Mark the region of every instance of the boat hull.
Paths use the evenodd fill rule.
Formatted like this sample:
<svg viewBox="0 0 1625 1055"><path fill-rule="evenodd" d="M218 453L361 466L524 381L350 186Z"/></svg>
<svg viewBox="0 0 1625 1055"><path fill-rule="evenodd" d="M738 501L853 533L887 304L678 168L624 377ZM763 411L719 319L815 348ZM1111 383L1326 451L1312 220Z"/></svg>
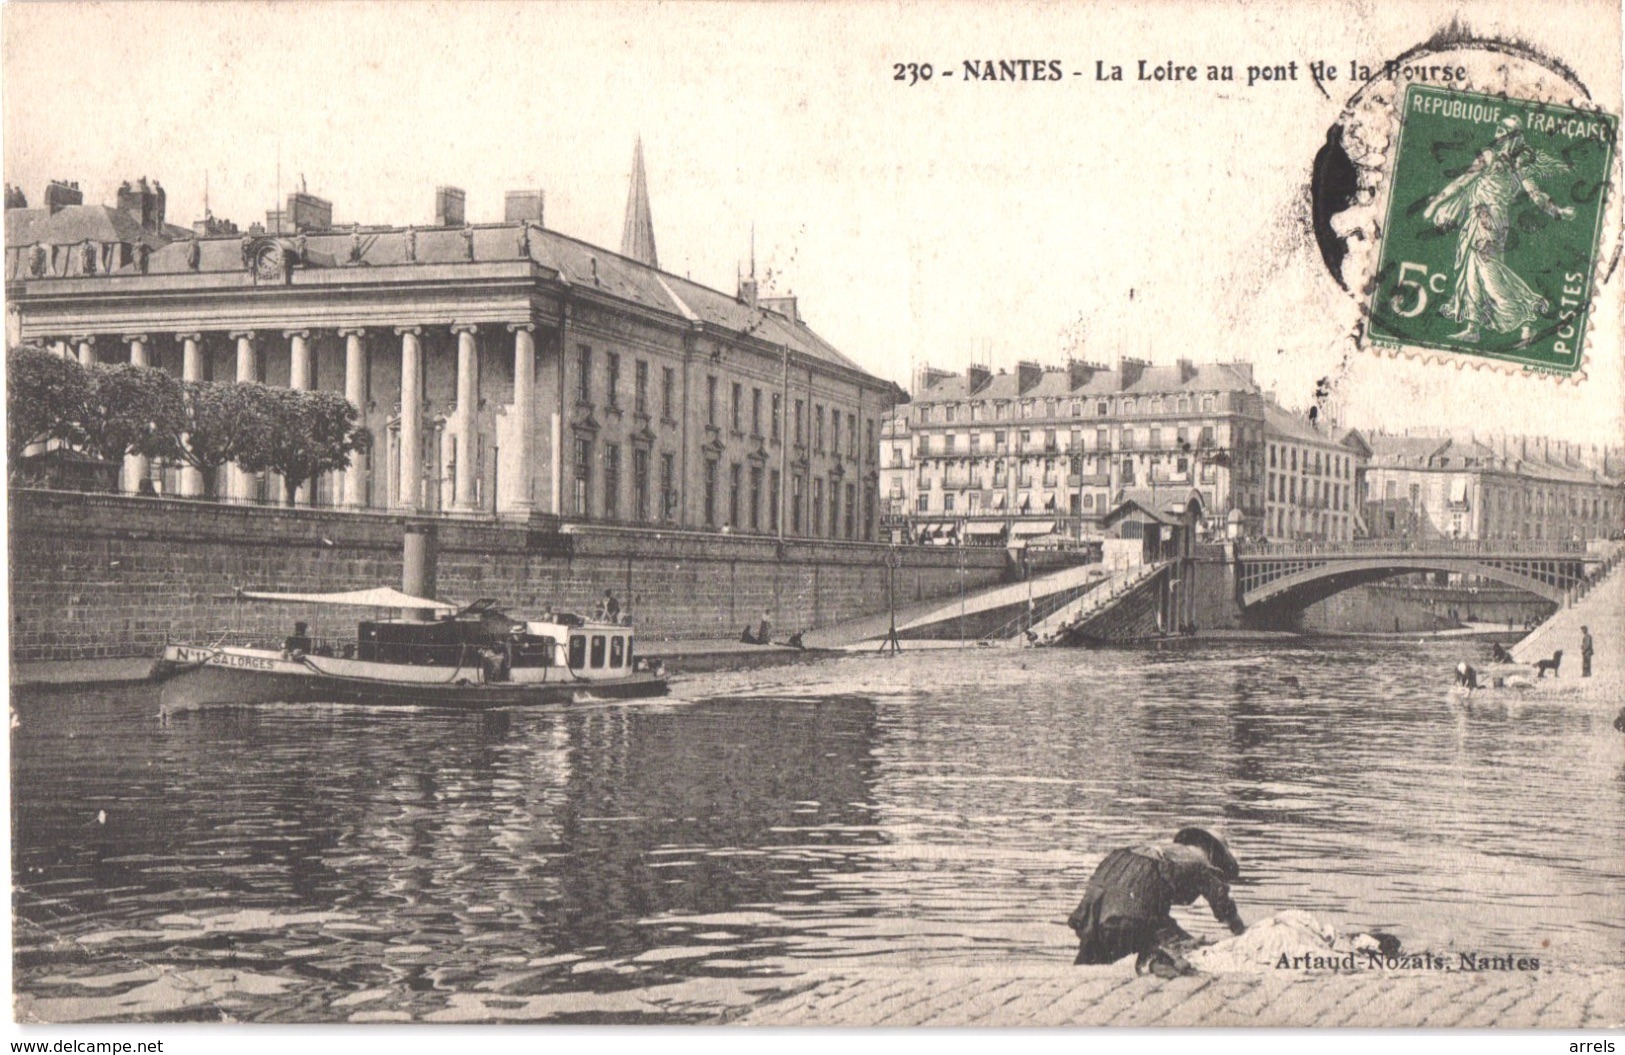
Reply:
<svg viewBox="0 0 1625 1055"><path fill-rule="evenodd" d="M540 705L564 705L590 700L632 699L664 695L668 691L665 679L644 671L618 678L587 681L573 679L561 668L559 680L525 683L485 682L479 669L405 667L399 672L411 680L325 674L314 663L246 650L191 650L171 648L155 665L152 677L160 682L160 706L167 711L211 706L322 703L471 710Z"/></svg>

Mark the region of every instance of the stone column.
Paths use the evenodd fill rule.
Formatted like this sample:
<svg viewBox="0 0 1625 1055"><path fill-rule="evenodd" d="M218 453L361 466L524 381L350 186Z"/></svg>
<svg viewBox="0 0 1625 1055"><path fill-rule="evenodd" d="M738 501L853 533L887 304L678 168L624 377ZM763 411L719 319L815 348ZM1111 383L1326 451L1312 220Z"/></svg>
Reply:
<svg viewBox="0 0 1625 1055"><path fill-rule="evenodd" d="M202 333L188 333L177 335L183 346L182 382L197 382L203 379L203 360L201 346ZM188 465L182 468L180 476L180 494L185 497L200 497L204 492L202 472L195 467Z"/></svg>
<svg viewBox="0 0 1625 1055"><path fill-rule="evenodd" d="M510 485L509 512L527 516L532 510L532 431L534 411L535 379L534 324L522 323L508 326L514 337L514 377L512 419L515 425L513 436L515 447L513 463L516 467Z"/></svg>
<svg viewBox="0 0 1625 1055"><path fill-rule="evenodd" d="M456 466L452 510L459 512L472 512L476 510L476 473L478 362L476 325L459 324L451 327L458 339L457 386L457 410L453 427L456 440Z"/></svg>
<svg viewBox="0 0 1625 1055"><path fill-rule="evenodd" d="M87 368L95 364L94 346L96 341L95 335L75 337L78 359L81 365Z"/></svg>
<svg viewBox="0 0 1625 1055"><path fill-rule="evenodd" d="M255 331L233 331L228 335L236 341L236 381L240 383L257 381L254 343ZM228 483L229 497L237 501L248 501L252 498L253 480L251 475L234 464L229 468Z"/></svg>
<svg viewBox="0 0 1625 1055"><path fill-rule="evenodd" d="M401 338L401 408L399 434L399 504L404 510L413 511L421 508L422 470L422 357L420 341L421 327L396 327L396 332Z"/></svg>
<svg viewBox="0 0 1625 1055"><path fill-rule="evenodd" d="M121 490L127 493L138 493L140 488L140 482L147 477L150 470L149 458L139 455L125 455L121 470ZM129 346L129 363L135 366L149 366L149 358L147 349L148 337L144 334L136 334L123 337Z"/></svg>
<svg viewBox="0 0 1625 1055"><path fill-rule="evenodd" d="M346 399L365 415L365 387L366 353L364 343L365 329L342 329L338 332L346 340L345 393ZM365 479L363 470L357 460L361 456L353 454L351 468L343 473L342 504L350 508L359 508L363 503Z"/></svg>
<svg viewBox="0 0 1625 1055"><path fill-rule="evenodd" d="M290 343L290 376L289 389L296 391L308 391L311 387L311 351L309 330L290 330L283 333ZM315 480L300 486L296 491L292 503L296 506L309 504ZM279 488L278 505L284 502L285 488Z"/></svg>

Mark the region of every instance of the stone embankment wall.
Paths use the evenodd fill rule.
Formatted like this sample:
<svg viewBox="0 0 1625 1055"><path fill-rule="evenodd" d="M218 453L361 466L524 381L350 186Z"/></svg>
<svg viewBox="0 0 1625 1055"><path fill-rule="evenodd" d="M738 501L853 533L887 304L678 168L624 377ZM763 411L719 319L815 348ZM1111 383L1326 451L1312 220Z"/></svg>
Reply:
<svg viewBox="0 0 1625 1055"><path fill-rule="evenodd" d="M10 555L11 653L14 662L152 654L169 639L209 639L230 628L277 642L306 611L293 606L237 603L232 596L238 588L305 593L401 584L403 517L306 509L249 508L188 501L14 489L11 493ZM454 602L493 596L515 614L536 613L545 605L585 613L608 588L629 608L640 633L650 640L732 637L767 610L779 635L885 611L888 604L886 545L767 538L579 524L563 534L553 526L440 521L436 523L437 594ZM895 597L899 606L1003 582L1008 568L1004 549L899 547ZM355 619L373 617L373 610L329 609L311 620L314 634L353 638Z"/></svg>
<svg viewBox="0 0 1625 1055"><path fill-rule="evenodd" d="M1515 629L1521 630L1528 620L1543 621L1554 609L1553 603L1540 597L1517 590L1492 588L1474 591L1464 588L1441 589L1413 588L1400 585L1377 584L1355 587L1304 608L1299 625L1304 631L1394 632L1396 619L1402 632L1430 631L1458 626L1467 620L1505 625L1510 618Z"/></svg>

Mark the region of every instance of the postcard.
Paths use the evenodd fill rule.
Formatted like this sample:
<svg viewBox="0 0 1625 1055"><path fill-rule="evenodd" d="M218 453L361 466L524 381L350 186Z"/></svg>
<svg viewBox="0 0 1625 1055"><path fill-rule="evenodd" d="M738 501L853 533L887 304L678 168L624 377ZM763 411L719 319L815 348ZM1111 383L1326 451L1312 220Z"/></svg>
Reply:
<svg viewBox="0 0 1625 1055"><path fill-rule="evenodd" d="M1617 4L1254 2L1105 4L68 3L4 6L12 1015L21 1034L93 1024L278 1024L1619 1028L1625 1021L1625 360L1622 356L1621 12Z"/></svg>

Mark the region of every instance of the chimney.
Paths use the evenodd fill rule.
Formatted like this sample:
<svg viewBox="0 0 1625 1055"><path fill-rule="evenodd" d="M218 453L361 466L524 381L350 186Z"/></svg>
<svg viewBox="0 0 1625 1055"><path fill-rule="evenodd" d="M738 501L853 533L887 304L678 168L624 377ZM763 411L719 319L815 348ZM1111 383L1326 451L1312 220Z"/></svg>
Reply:
<svg viewBox="0 0 1625 1055"><path fill-rule="evenodd" d="M83 196L78 183L58 180L52 180L47 186L45 194L45 204L50 213L54 214L68 206L83 205Z"/></svg>
<svg viewBox="0 0 1625 1055"><path fill-rule="evenodd" d="M330 201L303 191L289 193L282 218L291 230L296 232L329 230L332 226L333 205Z"/></svg>
<svg viewBox="0 0 1625 1055"><path fill-rule="evenodd" d="M955 376L952 372L927 366L920 367L917 373L916 387L921 394L945 380Z"/></svg>
<svg viewBox="0 0 1625 1055"><path fill-rule="evenodd" d="M1086 385L1096 374L1104 372L1108 369L1104 364L1086 362L1075 360L1068 360L1069 388L1076 390Z"/></svg>
<svg viewBox="0 0 1625 1055"><path fill-rule="evenodd" d="M538 190L515 190L506 192L504 200L504 222L528 222L538 226L543 226L544 214L544 191Z"/></svg>
<svg viewBox="0 0 1625 1055"><path fill-rule="evenodd" d="M5 209L9 210L23 208L27 208L27 201L26 196L22 189L6 182L5 187Z"/></svg>
<svg viewBox="0 0 1625 1055"><path fill-rule="evenodd" d="M760 306L781 315L791 322L796 323L801 320L798 311L797 298L790 296L784 297L760 298Z"/></svg>
<svg viewBox="0 0 1625 1055"><path fill-rule="evenodd" d="M1132 358L1120 357L1118 362L1119 382L1119 391L1126 391L1136 383L1150 364L1146 361Z"/></svg>
<svg viewBox="0 0 1625 1055"><path fill-rule="evenodd" d="M1179 358L1177 362L1179 381L1182 384L1189 381L1195 375L1196 371L1192 360L1185 358Z"/></svg>
<svg viewBox="0 0 1625 1055"><path fill-rule="evenodd" d="M992 377L992 373L989 365L972 363L968 366L966 375L967 381L967 394L973 394L989 383Z"/></svg>
<svg viewBox="0 0 1625 1055"><path fill-rule="evenodd" d="M141 177L134 185L125 180L117 192L116 207L136 221L146 230L154 232L163 226L165 211L166 195L160 184L150 185L145 177Z"/></svg>
<svg viewBox="0 0 1625 1055"><path fill-rule="evenodd" d="M1022 360L1017 363L1018 385L1018 394L1024 394L1040 382L1043 374L1043 367L1035 361Z"/></svg>
<svg viewBox="0 0 1625 1055"><path fill-rule="evenodd" d="M745 304L754 310L758 305L758 284L753 272L748 275L741 275L738 282L737 298L739 302Z"/></svg>
<svg viewBox="0 0 1625 1055"><path fill-rule="evenodd" d="M434 225L438 227L462 227L465 223L465 209L466 195L463 189L450 186L438 186L435 193L435 216Z"/></svg>

